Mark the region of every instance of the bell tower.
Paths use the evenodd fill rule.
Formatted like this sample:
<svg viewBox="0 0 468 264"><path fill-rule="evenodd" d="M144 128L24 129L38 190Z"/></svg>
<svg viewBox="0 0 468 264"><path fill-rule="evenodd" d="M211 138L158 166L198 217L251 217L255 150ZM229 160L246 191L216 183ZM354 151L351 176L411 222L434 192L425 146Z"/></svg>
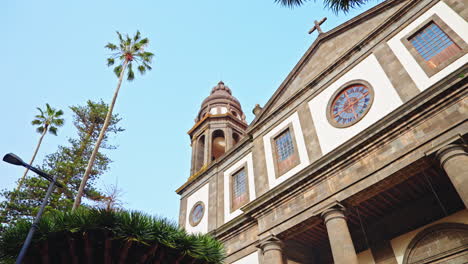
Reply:
<svg viewBox="0 0 468 264"><path fill-rule="evenodd" d="M209 164L219 158L228 150L238 143L245 133L247 125L243 111L239 102L232 94L230 88L220 81L212 90L210 95L203 101L201 107L195 120L195 124L188 132L191 139L192 154L191 165L191 178L197 175L207 168Z"/></svg>

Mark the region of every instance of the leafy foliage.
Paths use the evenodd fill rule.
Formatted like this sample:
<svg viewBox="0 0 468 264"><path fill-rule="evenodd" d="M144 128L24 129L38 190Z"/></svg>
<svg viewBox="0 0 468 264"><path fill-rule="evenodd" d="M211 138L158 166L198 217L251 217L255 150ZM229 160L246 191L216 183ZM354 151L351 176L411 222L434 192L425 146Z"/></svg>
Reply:
<svg viewBox="0 0 468 264"><path fill-rule="evenodd" d="M38 107L37 110L41 113L37 115L36 115L34 120L30 123L33 125L37 125L38 126L36 130L37 132L42 134L44 131L48 130L48 132L54 135L57 135L57 127L61 127L64 123L64 119L60 117L64 114L62 110L57 110L53 108L52 108L47 102L45 111Z"/></svg>
<svg viewBox="0 0 468 264"><path fill-rule="evenodd" d="M123 263L154 263L159 258L164 263L222 263L225 257L224 249L221 243L208 235L194 234L187 234L185 230L179 228L172 222L162 218L152 217L136 211L131 212L120 210L87 209L82 207L72 212L56 212L47 215L42 218L28 254L30 259L37 260L45 252L40 250L40 246L45 242L52 248L57 249L64 246L64 250L49 251L49 257L53 263L54 259L73 259L80 260L92 258L95 263L102 263L101 257L106 254L105 240L112 242L108 246L109 256L115 264L119 260ZM0 258L12 260L16 257L22 243L26 236L31 223L27 221L22 221L10 227L0 236ZM87 242L91 244L92 252L83 251L81 247ZM75 241L74 245L63 243L71 238ZM70 252L82 252L77 256L69 256ZM75 247L72 251L68 247ZM127 248L127 253L122 249Z"/></svg>
<svg viewBox="0 0 468 264"><path fill-rule="evenodd" d="M133 63L137 63L137 70L141 73L139 74L144 74L147 70L151 70L152 68L150 65L152 61L154 54L150 52L144 51L144 49L149 43L148 37L142 39L139 30L132 39L127 33L124 37L120 32L117 31L119 41L119 45L108 43L105 47L113 52L112 56L107 59L107 64L109 67L114 65L117 59L121 63L114 68L114 73L119 77L123 69L123 64L128 62L127 71L127 80L132 81L135 76L133 69Z"/></svg>
<svg viewBox="0 0 468 264"><path fill-rule="evenodd" d="M350 11L350 9L357 8L368 2L368 0L324 0L324 2L325 6L332 10L333 12L337 13L340 11L344 11L342 12L346 13ZM275 2L287 7L297 7L302 6L306 2L310 0L275 0Z"/></svg>
<svg viewBox="0 0 468 264"><path fill-rule="evenodd" d="M92 147L96 140L102 127L107 111L108 107L103 101L97 102L89 101L83 106L71 106L70 109L74 112L73 123L77 130L78 138L69 138L67 146L59 146L57 151L46 156L40 168L51 175L58 175L60 180L65 184L66 189L56 189L53 193L49 204L46 209L46 212L57 210L66 210L72 207L74 197L80 185L81 179L92 151ZM36 214L42 200L45 195L49 183L45 180L33 174L25 178L24 183L18 191L3 190L0 195L6 198L4 202L0 203L0 209L7 211L0 223L14 223L20 219L30 219ZM104 197L94 186L96 180L106 172L109 168L111 161L105 154L99 152L97 156L95 165L90 175L90 183L85 190L85 197L94 200L98 200ZM103 146L106 149L113 149L116 147L107 143L107 137L109 133L115 134L124 130L117 125L121 119L117 115L113 115L110 126L106 134ZM8 205L7 202L13 195L16 201Z"/></svg>

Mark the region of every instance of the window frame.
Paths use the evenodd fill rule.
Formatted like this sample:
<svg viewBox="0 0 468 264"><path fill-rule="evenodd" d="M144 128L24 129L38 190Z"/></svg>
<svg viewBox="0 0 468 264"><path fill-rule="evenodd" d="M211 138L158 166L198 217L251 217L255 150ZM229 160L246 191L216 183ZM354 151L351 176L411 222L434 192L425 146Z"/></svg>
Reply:
<svg viewBox="0 0 468 264"><path fill-rule="evenodd" d="M238 168L234 170L234 172L229 174L229 188L230 196L229 194L230 200L230 213L232 213L240 208L246 204L250 202L250 192L248 168L247 161L246 161ZM234 176L240 172L240 171L244 170L246 179L246 192L247 200L243 203L239 205L235 208L233 202L234 200L234 189L233 191L234 183Z"/></svg>
<svg viewBox="0 0 468 264"><path fill-rule="evenodd" d="M329 124L336 128L347 128L352 126L364 119L364 118L370 111L373 105L375 97L375 93L372 85L368 82L359 78L358 80L354 80L347 82L339 87L333 94L330 98L326 110L326 116ZM370 96L370 100L369 105L365 112L360 116L360 118L346 124L341 124L337 123L335 119L331 116L333 104L338 96L346 89L354 85L362 85L366 87L369 91Z"/></svg>
<svg viewBox="0 0 468 264"><path fill-rule="evenodd" d="M300 164L300 158L297 145L294 128L292 123L289 123L289 124L278 132L271 136L270 139L272 150L274 165L275 172L275 176L277 179L295 167ZM287 130L289 130L291 137L294 149L294 153L291 155L295 155L294 159L291 165L282 171L280 171L279 164L280 163L277 151L276 140L279 136Z"/></svg>
<svg viewBox="0 0 468 264"><path fill-rule="evenodd" d="M468 50L468 46L466 42L436 14L434 14L427 19L414 29L404 36L401 40L403 44L426 74L429 77L431 77L445 68L466 54ZM434 68L429 67L423 57L419 53L410 41L410 39L414 36L421 30L430 24L430 23L434 23L460 48L460 52L456 55L445 61Z"/></svg>

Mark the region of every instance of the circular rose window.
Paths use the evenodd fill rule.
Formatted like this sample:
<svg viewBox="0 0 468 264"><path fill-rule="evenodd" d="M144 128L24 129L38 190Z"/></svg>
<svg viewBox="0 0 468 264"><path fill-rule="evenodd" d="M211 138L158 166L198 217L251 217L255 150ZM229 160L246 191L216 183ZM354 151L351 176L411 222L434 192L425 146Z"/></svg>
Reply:
<svg viewBox="0 0 468 264"><path fill-rule="evenodd" d="M195 226L199 224L203 217L205 209L204 203L200 201L199 200L192 208L189 217L189 221L192 226Z"/></svg>
<svg viewBox="0 0 468 264"><path fill-rule="evenodd" d="M351 85L347 85L343 88L338 90L331 99L328 106L327 115L328 120L333 126L341 128L350 126L361 120L369 110L373 102L374 94L370 85L362 83L356 83Z"/></svg>

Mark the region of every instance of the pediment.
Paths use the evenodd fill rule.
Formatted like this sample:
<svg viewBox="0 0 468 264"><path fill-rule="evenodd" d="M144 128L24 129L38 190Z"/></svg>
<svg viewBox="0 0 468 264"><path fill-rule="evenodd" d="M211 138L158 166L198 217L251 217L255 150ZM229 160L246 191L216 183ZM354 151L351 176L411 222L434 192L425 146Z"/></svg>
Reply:
<svg viewBox="0 0 468 264"><path fill-rule="evenodd" d="M388 19L394 15L404 6L411 1L389 0L382 3L358 16L327 32L319 35L317 38L276 91L264 107L262 112L256 118L252 123L251 126L266 118L280 107L282 107L285 102L299 91L304 89L315 79L353 49L359 42L374 31Z"/></svg>

